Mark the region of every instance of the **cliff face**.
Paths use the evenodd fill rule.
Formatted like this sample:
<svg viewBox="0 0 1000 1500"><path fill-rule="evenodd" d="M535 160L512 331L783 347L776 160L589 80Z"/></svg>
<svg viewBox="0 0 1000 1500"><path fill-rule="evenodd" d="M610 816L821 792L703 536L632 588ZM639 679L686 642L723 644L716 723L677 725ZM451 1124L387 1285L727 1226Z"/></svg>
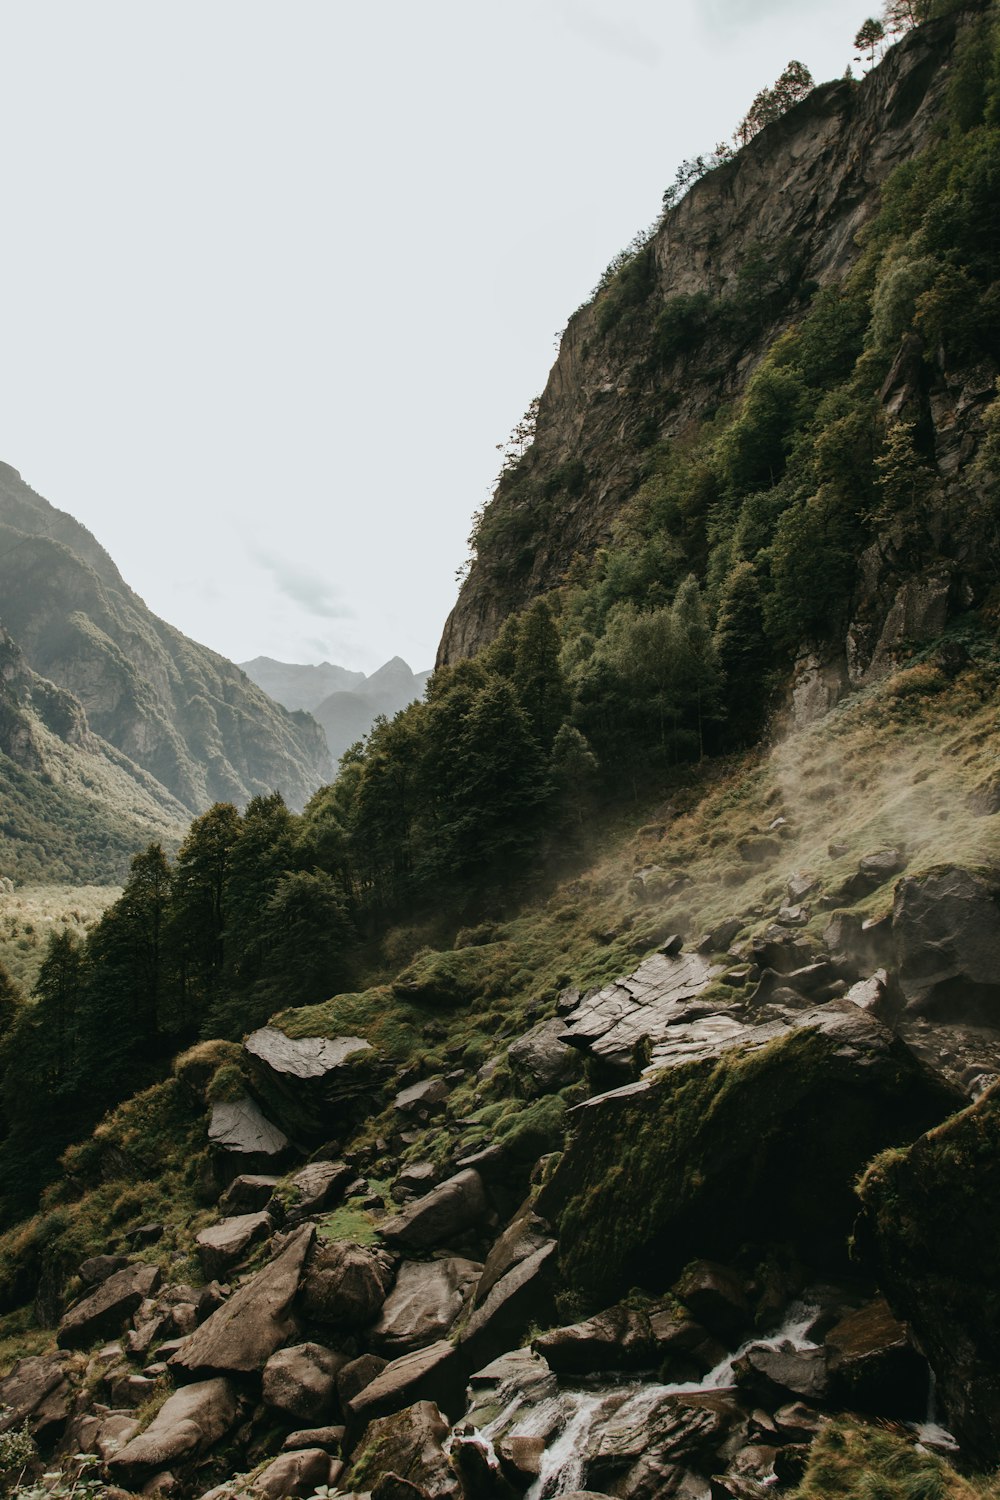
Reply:
<svg viewBox="0 0 1000 1500"><path fill-rule="evenodd" d="M253 795L279 788L291 807L300 807L332 771L322 730L307 714L289 713L271 701L239 668L158 619L123 581L113 562L85 528L32 492L7 465L0 470L0 613L33 670L77 697L93 731L147 771L191 812L201 812L216 799L244 802Z"/></svg>
<svg viewBox="0 0 1000 1500"><path fill-rule="evenodd" d="M894 168L927 146L942 118L949 68L963 18L960 14L912 31L860 85L845 81L826 84L762 132L730 162L698 181L665 219L646 251L640 252L624 290L613 285L572 316L539 404L535 440L519 466L503 479L480 527L476 557L443 632L438 665L472 655L493 639L507 615L560 583L575 557L589 559L609 536L613 523L640 482L642 454L657 440L677 440L740 395L770 344L799 316L817 287L841 281L859 257L857 236L880 206L880 188ZM705 304L739 306L742 317L697 325ZM951 426L954 403L946 395L939 418ZM664 313L675 316L674 332L664 334Z"/></svg>

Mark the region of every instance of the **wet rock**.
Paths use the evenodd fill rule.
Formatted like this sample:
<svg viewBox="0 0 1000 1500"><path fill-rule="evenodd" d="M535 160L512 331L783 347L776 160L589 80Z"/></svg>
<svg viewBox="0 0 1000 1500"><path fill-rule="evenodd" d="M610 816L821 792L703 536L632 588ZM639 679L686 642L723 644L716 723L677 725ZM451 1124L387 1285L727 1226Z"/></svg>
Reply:
<svg viewBox="0 0 1000 1500"><path fill-rule="evenodd" d="M277 1350L265 1364L262 1377L263 1400L273 1410L285 1417L303 1423L317 1424L329 1420L335 1413L338 1371L349 1362L347 1357L315 1343L306 1343Z"/></svg>
<svg viewBox="0 0 1000 1500"><path fill-rule="evenodd" d="M169 1361L172 1370L183 1378L207 1371L250 1373L261 1370L270 1356L298 1332L299 1325L294 1306L306 1257L313 1242L315 1229L309 1224L289 1236L280 1252L268 1265L240 1287L186 1339Z"/></svg>
<svg viewBox="0 0 1000 1500"><path fill-rule="evenodd" d="M745 1280L729 1267L716 1262L700 1260L689 1265L673 1289L674 1294L690 1311L696 1320L718 1338L731 1344L752 1319Z"/></svg>
<svg viewBox="0 0 1000 1500"><path fill-rule="evenodd" d="M52 1355L27 1357L17 1361L8 1375L0 1380L0 1434L12 1431L27 1423L32 1436L45 1446L63 1430L70 1412L73 1392L69 1377L70 1355L64 1352Z"/></svg>
<svg viewBox="0 0 1000 1500"><path fill-rule="evenodd" d="M163 1277L158 1267L146 1264L134 1264L114 1273L67 1311L60 1322L57 1341L61 1348L83 1348L102 1337L110 1337L120 1332L146 1298L156 1291Z"/></svg>
<svg viewBox="0 0 1000 1500"><path fill-rule="evenodd" d="M729 1346L719 1341L703 1326L673 1307L667 1306L651 1309L649 1314L650 1330L654 1342L656 1361L660 1367L661 1379L672 1382L696 1381L720 1364L726 1357Z"/></svg>
<svg viewBox="0 0 1000 1500"><path fill-rule="evenodd" d="M696 1495L695 1481L700 1480L702 1494L706 1493L708 1476L724 1465L727 1448L737 1449L745 1444L748 1418L738 1402L728 1392L705 1392L679 1396L665 1391L653 1400L643 1390L627 1398L590 1430L582 1456L582 1476L588 1485L613 1490L620 1496L648 1500L660 1494Z"/></svg>
<svg viewBox="0 0 1000 1500"><path fill-rule="evenodd" d="M203 1272L207 1279L217 1278L238 1261L254 1246L269 1238L274 1226L270 1216L262 1211L223 1220L199 1233L195 1240Z"/></svg>
<svg viewBox="0 0 1000 1500"><path fill-rule="evenodd" d="M449 1087L443 1078L434 1077L420 1081L399 1092L394 1101L394 1107L399 1113L427 1118L432 1114L441 1113L449 1093Z"/></svg>
<svg viewBox="0 0 1000 1500"><path fill-rule="evenodd" d="M421 1347L445 1336L461 1312L471 1290L482 1272L481 1264L457 1256L424 1263L406 1262L401 1267L394 1287L383 1306L380 1317L370 1331L369 1338L375 1348L390 1357Z"/></svg>
<svg viewBox="0 0 1000 1500"><path fill-rule="evenodd" d="M403 1410L372 1421L352 1456L351 1467L342 1480L342 1487L356 1492L372 1486L381 1475L393 1474L434 1499L458 1495L458 1484L443 1445L449 1434L449 1425L434 1401L419 1400Z"/></svg>
<svg viewBox="0 0 1000 1500"><path fill-rule="evenodd" d="M902 880L896 890L892 923L899 982L908 1011L947 1021L994 1024L1000 1021L1000 907L996 886L960 867L943 867L920 878Z"/></svg>
<svg viewBox="0 0 1000 1500"><path fill-rule="evenodd" d="M508 1435L497 1442L496 1451L504 1475L519 1489L526 1489L539 1475L545 1447L544 1439L538 1436Z"/></svg>
<svg viewBox="0 0 1000 1500"><path fill-rule="evenodd" d="M827 1391L827 1360L825 1350L818 1347L806 1348L787 1340L753 1343L733 1365L738 1384L754 1393L756 1398L766 1402L773 1397L775 1390L813 1400L821 1400Z"/></svg>
<svg viewBox="0 0 1000 1500"><path fill-rule="evenodd" d="M561 1035L564 1042L585 1052L611 1070L633 1076L636 1070L636 1060L645 1046L666 1040L671 1028L691 1014L691 1004L721 972L699 953L670 956L658 953L645 960L631 975L616 981L584 1000L578 1009L567 1017Z"/></svg>
<svg viewBox="0 0 1000 1500"><path fill-rule="evenodd" d="M393 1282L393 1260L385 1252L366 1248L347 1241L317 1241L308 1261L303 1281L302 1298L303 1309L310 1319L325 1326L347 1330L363 1327L377 1317Z"/></svg>
<svg viewBox="0 0 1000 1500"><path fill-rule="evenodd" d="M143 1433L133 1439L109 1460L108 1466L114 1478L131 1487L139 1485L155 1471L196 1458L207 1451L235 1425L238 1410L235 1392L228 1379L216 1378L189 1385L171 1395Z"/></svg>
<svg viewBox="0 0 1000 1500"><path fill-rule="evenodd" d="M847 1407L901 1419L922 1419L928 1410L928 1371L926 1362L912 1346L906 1327L895 1319L884 1299L879 1299L850 1314L829 1330L825 1340L834 1392Z"/></svg>
<svg viewBox="0 0 1000 1500"><path fill-rule="evenodd" d="M545 1093L557 1090L571 1083L582 1071L582 1062L579 1052L562 1040L566 1022L557 1018L540 1023L508 1047L508 1056L514 1076L533 1093Z"/></svg>
<svg viewBox="0 0 1000 1500"><path fill-rule="evenodd" d="M281 1454L257 1476L252 1485L252 1494L264 1496L268 1500L286 1500L290 1497L311 1497L320 1486L326 1486L330 1478L331 1463L330 1456L323 1448L316 1447Z"/></svg>
<svg viewBox="0 0 1000 1500"><path fill-rule="evenodd" d="M447 1180L402 1210L400 1214L383 1222L378 1230L387 1243L413 1251L429 1250L455 1239L481 1222L490 1211L481 1176L473 1169L466 1169Z"/></svg>
<svg viewBox="0 0 1000 1500"><path fill-rule="evenodd" d="M338 1201L347 1187L355 1178L354 1170L347 1163L340 1161L317 1161L308 1164L293 1175L289 1184L293 1197L288 1210L290 1222L323 1212Z"/></svg>
<svg viewBox="0 0 1000 1500"><path fill-rule="evenodd" d="M291 1145L286 1135L266 1117L252 1099L245 1097L235 1101L220 1101L213 1105L208 1132L209 1142L213 1149L216 1170L226 1183L241 1175L263 1173L276 1170L287 1161L291 1153Z"/></svg>
<svg viewBox="0 0 1000 1500"><path fill-rule="evenodd" d="M219 1199L219 1209L227 1217L236 1216L268 1210L273 1212L274 1192L280 1179L276 1176L259 1174L242 1174L234 1179Z"/></svg>
<svg viewBox="0 0 1000 1500"><path fill-rule="evenodd" d="M348 1402L348 1411L352 1420L361 1424L397 1411L416 1402L432 1401L447 1413L457 1415L464 1409L465 1378L463 1365L454 1346L446 1340L440 1340L431 1345L403 1356L387 1364L378 1376Z"/></svg>
<svg viewBox="0 0 1000 1500"><path fill-rule="evenodd" d="M355 1116L363 1101L370 1102L376 1055L369 1041L355 1036L290 1038L276 1027L267 1026L249 1034L244 1045L256 1085L269 1107L294 1135L314 1139L329 1139L334 1125Z"/></svg>

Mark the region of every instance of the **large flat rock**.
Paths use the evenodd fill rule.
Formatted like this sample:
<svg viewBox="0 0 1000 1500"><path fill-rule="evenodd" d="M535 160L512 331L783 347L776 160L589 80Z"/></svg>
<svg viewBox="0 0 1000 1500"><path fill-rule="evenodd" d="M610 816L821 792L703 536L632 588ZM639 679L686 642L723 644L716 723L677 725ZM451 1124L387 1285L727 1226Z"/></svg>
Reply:
<svg viewBox="0 0 1000 1500"><path fill-rule="evenodd" d="M405 1207L399 1214L380 1225L380 1233L389 1244L413 1251L425 1251L446 1244L482 1221L490 1209L481 1177L474 1168L467 1168Z"/></svg>
<svg viewBox="0 0 1000 1500"><path fill-rule="evenodd" d="M481 1264L459 1257L448 1257L428 1262L405 1262L400 1269L395 1286L385 1303L380 1316L368 1335L373 1346L381 1353L391 1357L425 1346L445 1336L461 1312L470 1291L482 1271Z"/></svg>
<svg viewBox="0 0 1000 1500"><path fill-rule="evenodd" d="M158 1267L146 1264L135 1264L116 1272L66 1312L59 1326L57 1341L61 1348L85 1348L99 1338L109 1338L120 1333L144 1300L152 1295L163 1278Z"/></svg>
<svg viewBox="0 0 1000 1500"><path fill-rule="evenodd" d="M242 1175L278 1171L290 1153L290 1142L284 1132L265 1116L254 1100L246 1096L232 1101L219 1101L213 1105L208 1134L209 1142L215 1153L216 1165L225 1181L230 1182Z"/></svg>
<svg viewBox="0 0 1000 1500"><path fill-rule="evenodd" d="M256 1086L266 1104L293 1137L329 1138L333 1130L369 1102L376 1051L368 1041L357 1036L291 1038L276 1027L266 1026L251 1033L244 1043Z"/></svg>
<svg viewBox="0 0 1000 1500"><path fill-rule="evenodd" d="M722 971L699 953L677 954L653 953L628 977L615 980L581 1004L567 1016L559 1036L563 1042L581 1049L608 1066L624 1072L635 1072L636 1058L647 1042L654 1047L667 1039L670 1030L701 1013L693 1002Z"/></svg>

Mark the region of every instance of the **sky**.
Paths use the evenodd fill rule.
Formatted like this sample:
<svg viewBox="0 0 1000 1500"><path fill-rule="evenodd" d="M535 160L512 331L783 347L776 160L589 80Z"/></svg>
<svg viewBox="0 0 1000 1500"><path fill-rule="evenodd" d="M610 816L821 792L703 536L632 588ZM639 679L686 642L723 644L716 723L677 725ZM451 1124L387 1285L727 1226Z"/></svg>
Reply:
<svg viewBox="0 0 1000 1500"><path fill-rule="evenodd" d="M398 653L416 670L432 665L474 513L491 491L504 439L545 382L560 331L614 254L653 219L678 164L730 134L758 91L796 57L821 81L842 75L865 12L832 0L422 0L71 0L0 0L4 85L0 95L0 455L37 491L90 528L149 607L186 633L234 660L332 661L368 672Z"/></svg>

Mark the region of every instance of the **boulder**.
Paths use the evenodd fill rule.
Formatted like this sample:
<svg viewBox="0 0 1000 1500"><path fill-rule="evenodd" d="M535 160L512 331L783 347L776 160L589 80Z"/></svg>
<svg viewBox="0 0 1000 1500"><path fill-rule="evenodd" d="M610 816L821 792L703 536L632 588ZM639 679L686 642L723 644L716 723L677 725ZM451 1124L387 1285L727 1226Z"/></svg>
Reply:
<svg viewBox="0 0 1000 1500"><path fill-rule="evenodd" d="M270 1356L298 1332L299 1326L294 1306L306 1257L313 1241L315 1230L310 1224L290 1234L276 1258L238 1289L187 1338L169 1360L170 1367L182 1378L209 1371L249 1374L261 1370Z"/></svg>
<svg viewBox="0 0 1000 1500"><path fill-rule="evenodd" d="M819 1347L806 1347L786 1339L752 1343L734 1363L734 1371L738 1384L752 1392L755 1398L767 1404L776 1391L782 1401L788 1394L815 1401L823 1400L828 1386L826 1350Z"/></svg>
<svg viewBox="0 0 1000 1500"><path fill-rule="evenodd" d="M374 1354L368 1353L360 1356L346 1364L339 1372L337 1379L338 1396L342 1408L346 1408L351 1399L376 1378L385 1368L388 1361Z"/></svg>
<svg viewBox="0 0 1000 1500"><path fill-rule="evenodd" d="M885 1300L880 1298L847 1315L828 1332L825 1338L833 1393L849 1408L868 1411L876 1415L904 1420L923 1420L928 1407L928 1370L926 1362L914 1349L905 1326L894 1318Z"/></svg>
<svg viewBox="0 0 1000 1500"><path fill-rule="evenodd" d="M389 1244L417 1252L429 1250L455 1239L480 1223L490 1211L481 1176L473 1169L465 1169L407 1206L396 1216L383 1222L378 1231Z"/></svg>
<svg viewBox="0 0 1000 1500"><path fill-rule="evenodd" d="M335 1413L338 1371L349 1362L347 1356L330 1350L316 1343L305 1343L280 1349L269 1358L263 1369L262 1392L265 1404L283 1417L315 1425L328 1421Z"/></svg>
<svg viewBox="0 0 1000 1500"><path fill-rule="evenodd" d="M648 1315L619 1304L581 1323L551 1330L534 1339L531 1346L558 1375L583 1376L605 1371L636 1369L650 1366L654 1362L655 1346Z"/></svg>
<svg viewBox="0 0 1000 1500"><path fill-rule="evenodd" d="M744 926L744 919L740 917L731 917L718 924L701 938L696 945L697 951L702 954L719 953L725 953Z"/></svg>
<svg viewBox="0 0 1000 1500"><path fill-rule="evenodd" d="M566 1024L560 1017L540 1023L509 1046L508 1055L512 1072L530 1094L553 1092L573 1082L582 1073L582 1061L578 1050L570 1046L562 1039Z"/></svg>
<svg viewBox="0 0 1000 1500"><path fill-rule="evenodd" d="M884 1146L904 1144L960 1106L961 1095L918 1062L906 1045L859 1008L842 999L753 1026L721 1039L715 1053L644 1076L640 1081L589 1100L572 1111L578 1126L550 1179L540 1190L536 1210L560 1227L561 1279L587 1296L607 1303L627 1290L679 1272L695 1254L726 1260L748 1241L789 1243L807 1263L841 1269L856 1211L853 1183L861 1168Z"/></svg>
<svg viewBox="0 0 1000 1500"><path fill-rule="evenodd" d="M460 1338L460 1347L464 1358L473 1369L493 1359L521 1337L532 1322L550 1323L554 1309L556 1241L548 1238L535 1250L518 1261L491 1283L488 1293L475 1308Z"/></svg>
<svg viewBox="0 0 1000 1500"><path fill-rule="evenodd" d="M32 1436L45 1446L63 1430L71 1409L73 1390L68 1377L71 1355L61 1352L53 1355L26 1357L16 1362L9 1374L0 1380L0 1434L11 1432L27 1423Z"/></svg>
<svg viewBox="0 0 1000 1500"><path fill-rule="evenodd" d="M217 1173L227 1183L241 1175L263 1173L279 1169L290 1157L291 1145L286 1135L264 1115L254 1100L247 1096L234 1101L219 1101L212 1106L208 1135Z"/></svg>
<svg viewBox="0 0 1000 1500"><path fill-rule="evenodd" d="M366 1248L347 1241L317 1241L308 1261L302 1287L302 1304L307 1317L320 1324L349 1331L367 1325L378 1315L393 1282L393 1261L385 1252Z"/></svg>
<svg viewBox="0 0 1000 1500"><path fill-rule="evenodd" d="M108 1466L113 1476L127 1486L136 1487L158 1470L199 1457L225 1436L235 1424L238 1413L237 1398L233 1387L227 1379L215 1378L188 1385L170 1396L145 1430L110 1458Z"/></svg>
<svg viewBox="0 0 1000 1500"><path fill-rule="evenodd" d="M742 1277L728 1266L705 1260L699 1260L690 1264L673 1288L674 1296L687 1307L698 1322L732 1347L738 1334L752 1321L746 1285Z"/></svg>
<svg viewBox="0 0 1000 1500"><path fill-rule="evenodd" d="M394 1109L400 1113L425 1118L442 1111L449 1092L449 1086L442 1077L432 1077L413 1084L398 1093L394 1101Z"/></svg>
<svg viewBox="0 0 1000 1500"><path fill-rule="evenodd" d="M253 1481L251 1494L264 1496L268 1500L286 1500L290 1497L311 1497L320 1486L326 1486L331 1476L331 1457L321 1446L280 1454Z"/></svg>
<svg viewBox="0 0 1000 1500"><path fill-rule="evenodd" d="M274 1227L270 1216L263 1211L226 1219L200 1232L195 1239L203 1273L209 1280L224 1275L228 1267L241 1259L249 1249L267 1239Z"/></svg>
<svg viewBox="0 0 1000 1500"><path fill-rule="evenodd" d="M146 1264L133 1264L113 1273L67 1311L60 1322L57 1341L61 1348L84 1348L101 1338L109 1338L119 1334L146 1298L150 1297L161 1283L162 1275L158 1267Z"/></svg>
<svg viewBox="0 0 1000 1500"><path fill-rule="evenodd" d="M346 1428L342 1425L328 1425L326 1426L295 1430L286 1437L282 1445L283 1451L291 1451L308 1448L319 1447L336 1456L341 1453L346 1435Z"/></svg>
<svg viewBox="0 0 1000 1500"><path fill-rule="evenodd" d="M945 1021L1000 1025L1000 906L996 884L964 869L948 865L921 877L901 880L896 890L892 923L899 983L909 1012Z"/></svg>
<svg viewBox="0 0 1000 1500"><path fill-rule="evenodd" d="M293 1135L310 1139L329 1139L338 1126L353 1119L361 1108L370 1103L376 1053L370 1042L356 1036L291 1038L274 1026L267 1026L250 1033L244 1044L256 1087L269 1107Z"/></svg>
<svg viewBox="0 0 1000 1500"><path fill-rule="evenodd" d="M293 1221L325 1211L340 1199L348 1185L354 1181L356 1176L355 1170L343 1161L313 1161L294 1174L288 1183L293 1195L289 1207L289 1219Z"/></svg>
<svg viewBox="0 0 1000 1500"><path fill-rule="evenodd" d="M440 1340L429 1346L401 1357L387 1364L377 1377L348 1402L348 1411L351 1419L361 1425L404 1408L415 1402L433 1401L446 1412L457 1416L464 1410L465 1380L464 1367L454 1346L446 1340Z"/></svg>
<svg viewBox="0 0 1000 1500"><path fill-rule="evenodd" d="M126 1268L131 1264L129 1256L121 1254L101 1254L89 1258L80 1264L77 1274L85 1286L95 1286L103 1282L116 1272Z"/></svg>
<svg viewBox="0 0 1000 1500"><path fill-rule="evenodd" d="M380 1317L368 1334L369 1340L376 1349L391 1357L416 1349L444 1337L457 1319L483 1269L481 1264L460 1257L451 1257L422 1263L406 1262L401 1266L394 1288L383 1306Z"/></svg>
<svg viewBox="0 0 1000 1500"><path fill-rule="evenodd" d="M372 1421L353 1454L351 1467L341 1482L342 1490L369 1491L382 1474L393 1474L418 1487L424 1494L435 1498L458 1495L458 1484L443 1445L449 1434L449 1425L434 1401L419 1400L403 1410Z"/></svg>
<svg viewBox="0 0 1000 1500"><path fill-rule="evenodd" d="M268 1210L273 1216L274 1192L280 1179L276 1176L263 1174L242 1174L234 1179L220 1197L218 1207L225 1216L236 1216Z"/></svg>

